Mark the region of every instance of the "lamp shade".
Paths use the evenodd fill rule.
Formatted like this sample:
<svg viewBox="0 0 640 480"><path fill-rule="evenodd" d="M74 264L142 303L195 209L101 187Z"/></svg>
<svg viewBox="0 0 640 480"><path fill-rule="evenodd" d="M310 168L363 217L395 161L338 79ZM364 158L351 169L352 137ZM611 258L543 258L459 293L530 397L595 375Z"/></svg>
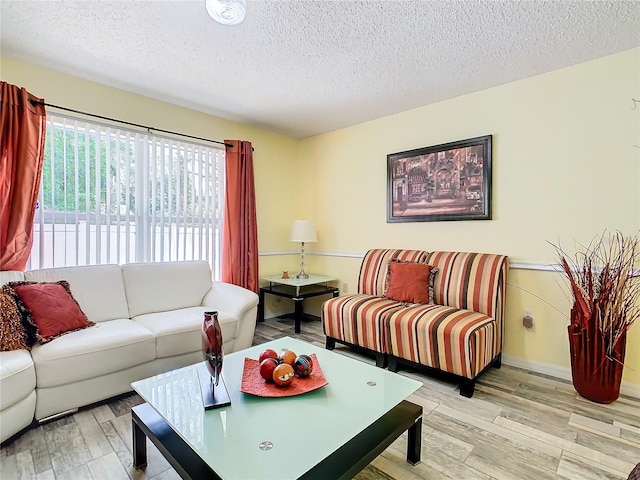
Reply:
<svg viewBox="0 0 640 480"><path fill-rule="evenodd" d="M315 224L313 221L305 220L297 220L292 223L290 234L290 241L295 242L316 242L317 240Z"/></svg>

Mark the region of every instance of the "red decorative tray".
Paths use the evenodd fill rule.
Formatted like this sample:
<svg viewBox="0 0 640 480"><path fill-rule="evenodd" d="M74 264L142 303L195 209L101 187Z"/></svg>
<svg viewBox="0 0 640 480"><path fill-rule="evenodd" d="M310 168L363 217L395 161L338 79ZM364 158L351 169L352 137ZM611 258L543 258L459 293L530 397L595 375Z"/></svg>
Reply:
<svg viewBox="0 0 640 480"><path fill-rule="evenodd" d="M244 358L244 365L243 374L240 391L245 393L263 397L285 397L303 394L320 388L328 384L322 372L315 354L310 355L313 362L313 372L307 377L302 378L298 377L294 379L292 384L287 387L279 387L270 382L268 383L260 376L258 359Z"/></svg>

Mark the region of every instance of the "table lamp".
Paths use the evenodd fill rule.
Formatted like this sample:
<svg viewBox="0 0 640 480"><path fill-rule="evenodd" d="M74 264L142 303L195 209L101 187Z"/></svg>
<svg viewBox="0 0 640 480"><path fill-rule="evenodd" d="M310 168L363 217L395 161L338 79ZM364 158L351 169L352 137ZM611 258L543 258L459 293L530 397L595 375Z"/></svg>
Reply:
<svg viewBox="0 0 640 480"><path fill-rule="evenodd" d="M309 275L304 270L304 249L305 243L313 242L317 242L316 230L314 222L307 220L297 220L292 223L290 234L290 241L295 242L301 242L301 270L295 277L299 279L308 279Z"/></svg>

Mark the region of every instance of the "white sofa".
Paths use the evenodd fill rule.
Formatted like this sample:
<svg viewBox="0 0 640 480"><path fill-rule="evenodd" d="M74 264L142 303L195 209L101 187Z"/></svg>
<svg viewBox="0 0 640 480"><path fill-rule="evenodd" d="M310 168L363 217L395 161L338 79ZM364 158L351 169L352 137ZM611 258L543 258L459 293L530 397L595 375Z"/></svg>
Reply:
<svg viewBox="0 0 640 480"><path fill-rule="evenodd" d="M252 291L230 284L212 281L209 263L202 261L177 262L145 263L54 268L21 272L0 272L0 284L18 280L45 282L64 280L69 282L72 294L94 326L64 335L48 343L34 345L31 352L24 350L0 352L0 443L36 421L40 421L131 390L131 382L173 369L202 361L200 331L205 311L218 310L226 354L252 346L259 297Z"/></svg>

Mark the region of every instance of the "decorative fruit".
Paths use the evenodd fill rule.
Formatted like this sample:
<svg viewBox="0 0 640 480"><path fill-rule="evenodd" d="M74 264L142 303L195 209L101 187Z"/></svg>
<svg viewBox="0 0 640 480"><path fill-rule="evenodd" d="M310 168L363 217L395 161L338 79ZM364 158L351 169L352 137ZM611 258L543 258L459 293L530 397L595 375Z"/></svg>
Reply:
<svg viewBox="0 0 640 480"><path fill-rule="evenodd" d="M290 350L284 350L279 356L279 358L282 362L291 365L292 367L294 363L297 356L296 353Z"/></svg>
<svg viewBox="0 0 640 480"><path fill-rule="evenodd" d="M278 359L278 355L277 352L271 349L267 349L260 353L259 359L258 360L261 364L263 360L267 358L271 358Z"/></svg>
<svg viewBox="0 0 640 480"><path fill-rule="evenodd" d="M273 372L273 380L277 386L286 387L290 385L293 381L295 376L292 366L286 363L282 363L275 368Z"/></svg>
<svg viewBox="0 0 640 480"><path fill-rule="evenodd" d="M262 378L269 382L273 381L273 373L275 369L279 364L278 360L274 358L265 358L261 363L260 361L259 370L260 374Z"/></svg>
<svg viewBox="0 0 640 480"><path fill-rule="evenodd" d="M293 366L294 372L296 376L301 377L307 377L312 373L313 369L313 360L307 355L300 355L296 357Z"/></svg>

